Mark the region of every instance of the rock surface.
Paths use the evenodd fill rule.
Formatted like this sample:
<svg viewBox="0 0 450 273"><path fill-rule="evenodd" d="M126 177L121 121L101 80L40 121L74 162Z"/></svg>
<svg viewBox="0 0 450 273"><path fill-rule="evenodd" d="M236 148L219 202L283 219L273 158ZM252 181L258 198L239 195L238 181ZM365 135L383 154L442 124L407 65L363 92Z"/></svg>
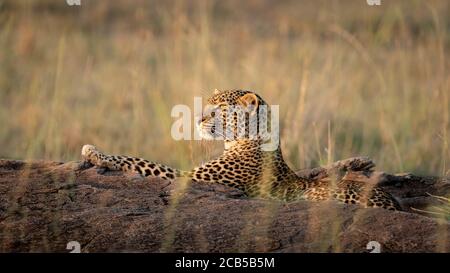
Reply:
<svg viewBox="0 0 450 273"><path fill-rule="evenodd" d="M0 252L70 252L66 248L69 241L80 242L82 252L366 252L369 241L377 241L381 247L381 252L450 252L450 226L448 222L409 212L393 212L381 209L361 209L357 206L326 202L317 203L305 201L286 203L246 198L240 191L221 186L190 182L180 179L173 182L151 178L142 178L134 175L110 172L100 176L94 168L80 170L78 162L59 163L46 161L25 162L21 161L0 160ZM425 178L408 175L397 176L371 171L373 165L370 160L358 158L339 162L329 167L300 171L301 175L312 177L328 175L346 175L372 183L379 183L402 201L406 208L413 205L421 209L432 200L425 193L448 195L450 186L449 179Z"/></svg>

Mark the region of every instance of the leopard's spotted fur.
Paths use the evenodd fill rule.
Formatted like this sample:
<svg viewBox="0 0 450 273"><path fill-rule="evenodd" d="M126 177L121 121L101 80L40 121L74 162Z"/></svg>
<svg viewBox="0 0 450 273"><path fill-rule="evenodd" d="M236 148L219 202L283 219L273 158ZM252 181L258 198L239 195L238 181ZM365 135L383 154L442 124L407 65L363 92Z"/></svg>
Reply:
<svg viewBox="0 0 450 273"><path fill-rule="evenodd" d="M377 187L371 186L367 183L348 180L334 181L330 178L325 179L311 180L297 176L294 171L289 168L283 158L280 146L273 151L266 151L260 148L264 142L262 138L250 139L247 134L237 140L235 134L232 139L225 138L225 152L218 158L210 161L188 172L175 169L161 164L138 158L123 156L106 155L100 152L92 145L85 145L82 150L82 157L88 162L97 166L113 170L131 171L136 172L144 176L152 176L167 179L173 179L181 176L188 177L194 181L199 181L223 184L243 190L250 197L274 198L289 201L304 199L317 201L333 199L346 203L359 204L365 207L379 207L392 210L401 210L399 203L388 193ZM252 112L262 105L267 105L261 97L250 91L238 90L216 91L214 95L208 99L208 104L223 110L232 105L243 105ZM198 125L201 134L208 138L215 138L214 119L221 118L225 124L225 111L221 111L222 115L218 116L207 114L200 119ZM227 122L233 122L233 119L228 119Z"/></svg>

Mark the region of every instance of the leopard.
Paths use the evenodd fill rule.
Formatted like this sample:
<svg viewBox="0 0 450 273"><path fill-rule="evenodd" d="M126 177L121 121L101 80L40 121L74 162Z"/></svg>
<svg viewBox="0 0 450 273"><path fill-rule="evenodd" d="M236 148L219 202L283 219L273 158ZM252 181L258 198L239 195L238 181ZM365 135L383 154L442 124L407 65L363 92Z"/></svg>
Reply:
<svg viewBox="0 0 450 273"><path fill-rule="evenodd" d="M255 92L241 89L223 90L216 89L211 97L206 100L208 105L195 122L199 135L205 140L219 140L224 142L224 149L221 155L198 166L189 171L184 171L159 163L140 158L120 155L110 155L103 153L93 145L87 144L82 147L81 155L84 163L91 165L103 170L109 170L131 172L144 177L156 177L166 180L172 180L183 177L195 182L208 183L216 183L241 190L246 196L280 200L284 202L292 202L301 200L318 201L334 200L346 204L353 204L365 208L380 208L397 211L401 211L402 207L395 197L380 187L364 181L359 181L343 178L322 177L318 178L308 178L298 175L286 162L283 157L279 137L275 142L271 150L264 146L268 143L267 131L271 131L271 118L261 118L271 116L270 110L262 114L261 109L270 109L269 105ZM255 121L266 126L264 134L258 125L255 133L251 134L250 123Z"/></svg>

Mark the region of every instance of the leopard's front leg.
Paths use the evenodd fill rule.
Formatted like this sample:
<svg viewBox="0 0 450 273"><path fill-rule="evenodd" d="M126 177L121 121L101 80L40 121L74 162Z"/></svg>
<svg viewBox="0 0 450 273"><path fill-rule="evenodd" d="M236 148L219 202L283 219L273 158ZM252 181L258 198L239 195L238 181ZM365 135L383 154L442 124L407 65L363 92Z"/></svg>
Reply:
<svg viewBox="0 0 450 273"><path fill-rule="evenodd" d="M170 180L179 177L183 177L190 176L190 172L181 171L164 165L139 158L124 156L107 155L102 153L93 145L84 145L81 154L85 162L96 166L102 169L115 170L129 172L135 172L146 177L148 176L157 177Z"/></svg>

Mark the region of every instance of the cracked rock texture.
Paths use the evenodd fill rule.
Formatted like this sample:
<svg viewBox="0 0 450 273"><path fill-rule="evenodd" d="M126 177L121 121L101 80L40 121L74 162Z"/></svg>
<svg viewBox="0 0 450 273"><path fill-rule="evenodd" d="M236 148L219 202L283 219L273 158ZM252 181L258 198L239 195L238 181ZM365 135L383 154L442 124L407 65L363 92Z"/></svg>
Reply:
<svg viewBox="0 0 450 273"><path fill-rule="evenodd" d="M326 202L317 203L305 201L287 203L246 198L240 191L221 186L190 182L180 179L173 182L151 178L142 178L135 175L110 172L100 176L94 168L80 170L78 162L61 163L45 161L24 162L20 161L0 160L0 252L70 252L66 248L68 241L80 242L82 252L369 252L366 248L369 241L379 241L382 252L450 252L450 227L448 222L409 212L409 206L423 208L433 201L425 193L448 195L450 182L444 178L423 178L410 175L392 175L369 171L373 167L367 159L358 158L339 162L327 168L304 170L298 173L310 177L329 175L345 175L383 186L401 200L408 212L393 212L381 209L361 209L357 206Z"/></svg>

